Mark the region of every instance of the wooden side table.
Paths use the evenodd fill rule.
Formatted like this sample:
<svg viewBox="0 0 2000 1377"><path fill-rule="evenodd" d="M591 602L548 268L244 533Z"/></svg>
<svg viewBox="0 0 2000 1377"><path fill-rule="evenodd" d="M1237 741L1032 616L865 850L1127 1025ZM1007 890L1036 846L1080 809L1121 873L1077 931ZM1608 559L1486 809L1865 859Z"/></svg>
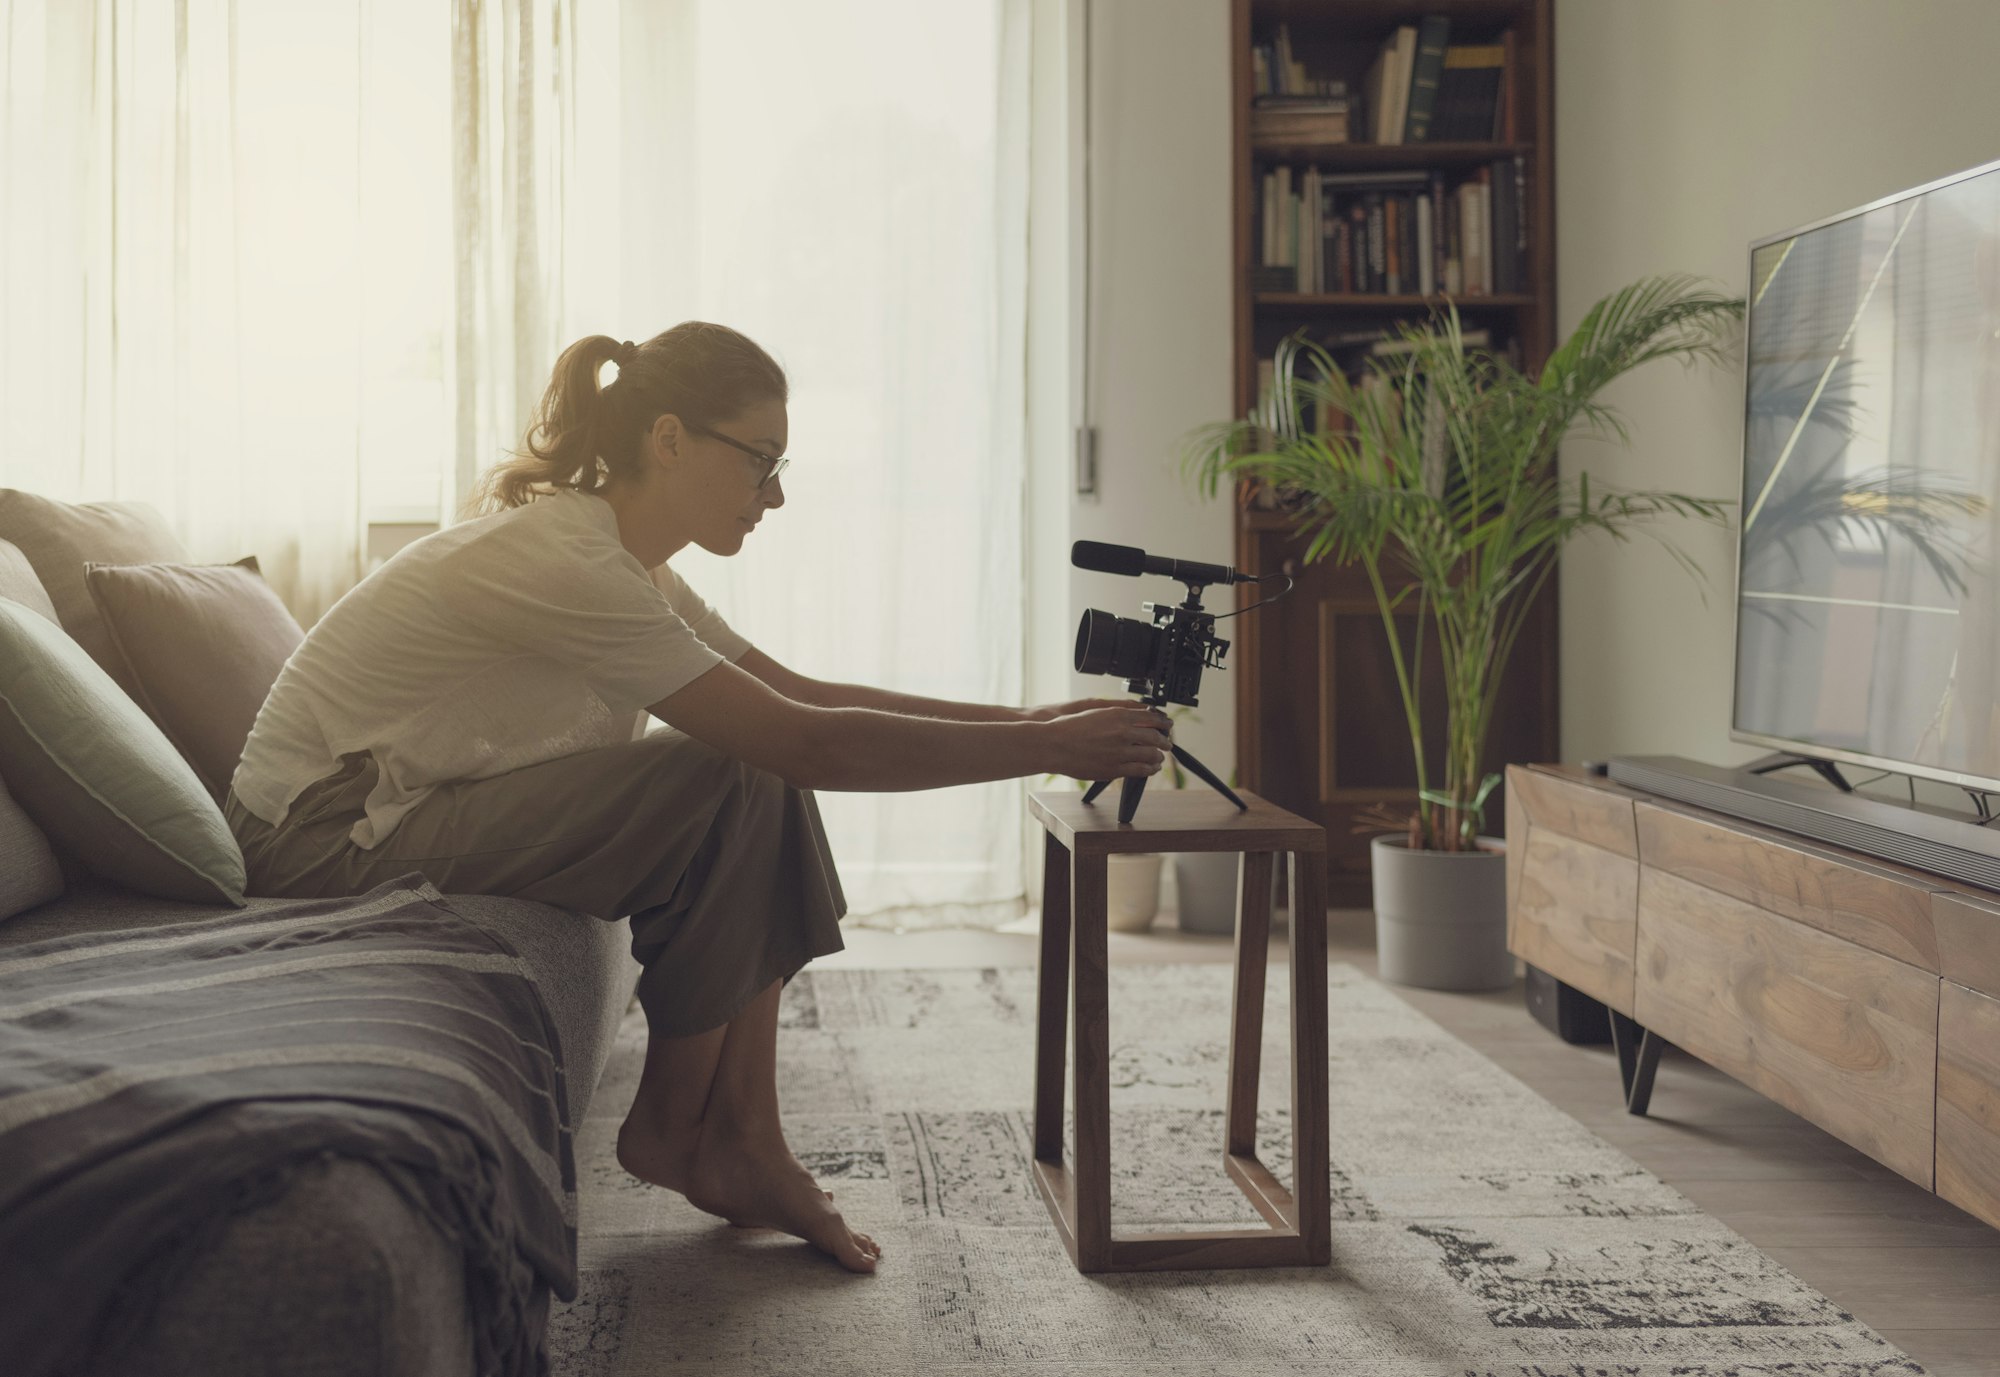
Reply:
<svg viewBox="0 0 2000 1377"><path fill-rule="evenodd" d="M1044 825L1046 863L1038 972L1038 1017L1034 1099L1034 1156L1038 1185L1072 1260L1080 1272L1327 1265L1331 1256L1329 1185L1325 829L1246 793L1247 813L1206 789L1149 791L1132 825L1118 824L1112 795L1086 806L1076 792L1031 793L1031 814ZM1112 1235L1110 1211L1107 858L1112 852L1242 852L1222 1167L1268 1223L1264 1228ZM1281 853L1292 860L1290 955L1294 1187L1288 1192L1256 1157L1256 1116L1274 864ZM1076 1028L1074 1171L1063 1164L1063 1104L1069 1016Z"/></svg>

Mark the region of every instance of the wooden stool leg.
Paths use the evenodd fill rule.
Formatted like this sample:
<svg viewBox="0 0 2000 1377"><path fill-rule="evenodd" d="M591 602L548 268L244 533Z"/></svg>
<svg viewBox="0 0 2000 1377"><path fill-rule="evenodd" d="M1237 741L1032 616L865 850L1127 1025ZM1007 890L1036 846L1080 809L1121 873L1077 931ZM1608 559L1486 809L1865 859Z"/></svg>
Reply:
<svg viewBox="0 0 2000 1377"><path fill-rule="evenodd" d="M1256 1127L1273 881L1274 855L1268 852L1248 852L1241 856L1235 944L1235 964L1229 1048L1225 1153L1248 1156L1256 1153Z"/></svg>
<svg viewBox="0 0 2000 1377"><path fill-rule="evenodd" d="M1329 1178L1326 880L1326 856L1309 851L1291 854L1293 899L1290 930L1294 1144L1294 1191L1298 1230L1310 1265L1327 1265L1331 1257Z"/></svg>
<svg viewBox="0 0 2000 1377"><path fill-rule="evenodd" d="M1111 1262L1108 990L1107 857L1102 852L1072 856L1072 947L1075 1060L1074 1083L1075 1146L1073 1180L1075 1263L1082 1272L1103 1271Z"/></svg>
<svg viewBox="0 0 2000 1377"><path fill-rule="evenodd" d="M1045 864L1037 986L1037 1034L1033 1106L1034 1154L1037 1160L1061 1164L1063 1156L1063 1102L1066 1078L1071 926L1070 899L1070 852L1053 834L1045 834Z"/></svg>

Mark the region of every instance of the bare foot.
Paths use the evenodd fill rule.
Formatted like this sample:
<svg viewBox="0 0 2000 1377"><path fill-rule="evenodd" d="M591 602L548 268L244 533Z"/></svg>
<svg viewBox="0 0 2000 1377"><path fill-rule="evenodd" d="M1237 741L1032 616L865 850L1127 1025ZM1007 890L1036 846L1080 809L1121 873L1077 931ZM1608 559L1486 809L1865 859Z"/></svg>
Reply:
<svg viewBox="0 0 2000 1377"><path fill-rule="evenodd" d="M642 1127L631 1117L621 1125L617 1139L616 1156L619 1163L629 1174L643 1181L684 1193L692 1173L697 1137L691 1134L683 1141L672 1139Z"/></svg>
<svg viewBox="0 0 2000 1377"><path fill-rule="evenodd" d="M744 1220L730 1219L726 1221L733 1227L745 1229L766 1229L770 1226ZM822 1191L827 1200L831 1201L835 1198L831 1191Z"/></svg>
<svg viewBox="0 0 2000 1377"><path fill-rule="evenodd" d="M711 1131L700 1138L685 1193L692 1204L742 1227L775 1229L804 1239L834 1257L849 1271L873 1272L882 1250L869 1236L850 1229L832 1203L830 1193L822 1191L782 1143L745 1142Z"/></svg>
<svg viewBox="0 0 2000 1377"><path fill-rule="evenodd" d="M829 1253L850 1270L872 1272L881 1249L869 1236L848 1229L832 1204L832 1193L821 1190L780 1139L774 1152L767 1143L748 1144L716 1134L699 1136L693 1144L676 1142L646 1131L629 1118L620 1128L616 1159L634 1177L684 1194L691 1203L739 1228L780 1230L802 1238Z"/></svg>

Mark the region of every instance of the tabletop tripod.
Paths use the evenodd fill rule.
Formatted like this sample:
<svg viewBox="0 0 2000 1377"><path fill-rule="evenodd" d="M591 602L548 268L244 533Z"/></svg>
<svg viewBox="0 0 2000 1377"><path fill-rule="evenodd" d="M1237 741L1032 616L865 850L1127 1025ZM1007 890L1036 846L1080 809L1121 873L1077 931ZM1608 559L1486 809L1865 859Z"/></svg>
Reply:
<svg viewBox="0 0 2000 1377"><path fill-rule="evenodd" d="M1218 792L1240 810L1247 811L1248 805L1190 752L1176 743L1170 745L1171 755L1183 766ZM1120 823L1129 824L1135 815L1148 781L1146 776L1124 777L1117 816ZM1092 804L1109 786L1112 780L1101 780L1093 784L1083 795L1083 803ZM1146 706L1158 708L1167 700L1162 695L1151 694L1140 700Z"/></svg>

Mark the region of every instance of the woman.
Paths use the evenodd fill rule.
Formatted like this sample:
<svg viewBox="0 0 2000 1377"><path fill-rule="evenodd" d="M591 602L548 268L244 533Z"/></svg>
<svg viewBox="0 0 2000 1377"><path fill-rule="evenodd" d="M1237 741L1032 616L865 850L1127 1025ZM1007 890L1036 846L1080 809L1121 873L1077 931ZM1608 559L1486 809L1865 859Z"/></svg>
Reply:
<svg viewBox="0 0 2000 1377"><path fill-rule="evenodd" d="M787 380L778 365L750 339L719 325L689 321L637 346L593 335L560 357L520 454L486 474L471 518L410 545L330 608L282 670L251 732L225 807L260 895L352 894L416 869L443 891L511 894L614 920L629 914L650 1043L639 1089L618 1138L625 1169L735 1223L780 1228L812 1242L853 1271L872 1271L881 1249L848 1225L785 1144L774 1081L780 987L811 958L839 950L844 902L810 789L885 791L931 788L1054 772L1090 779L1155 774L1165 758L1165 718L1131 704L1092 700L1033 711L945 702L804 678L754 648L670 570L667 559L690 544L732 556L784 497ZM645 733L646 714L678 730Z"/></svg>

